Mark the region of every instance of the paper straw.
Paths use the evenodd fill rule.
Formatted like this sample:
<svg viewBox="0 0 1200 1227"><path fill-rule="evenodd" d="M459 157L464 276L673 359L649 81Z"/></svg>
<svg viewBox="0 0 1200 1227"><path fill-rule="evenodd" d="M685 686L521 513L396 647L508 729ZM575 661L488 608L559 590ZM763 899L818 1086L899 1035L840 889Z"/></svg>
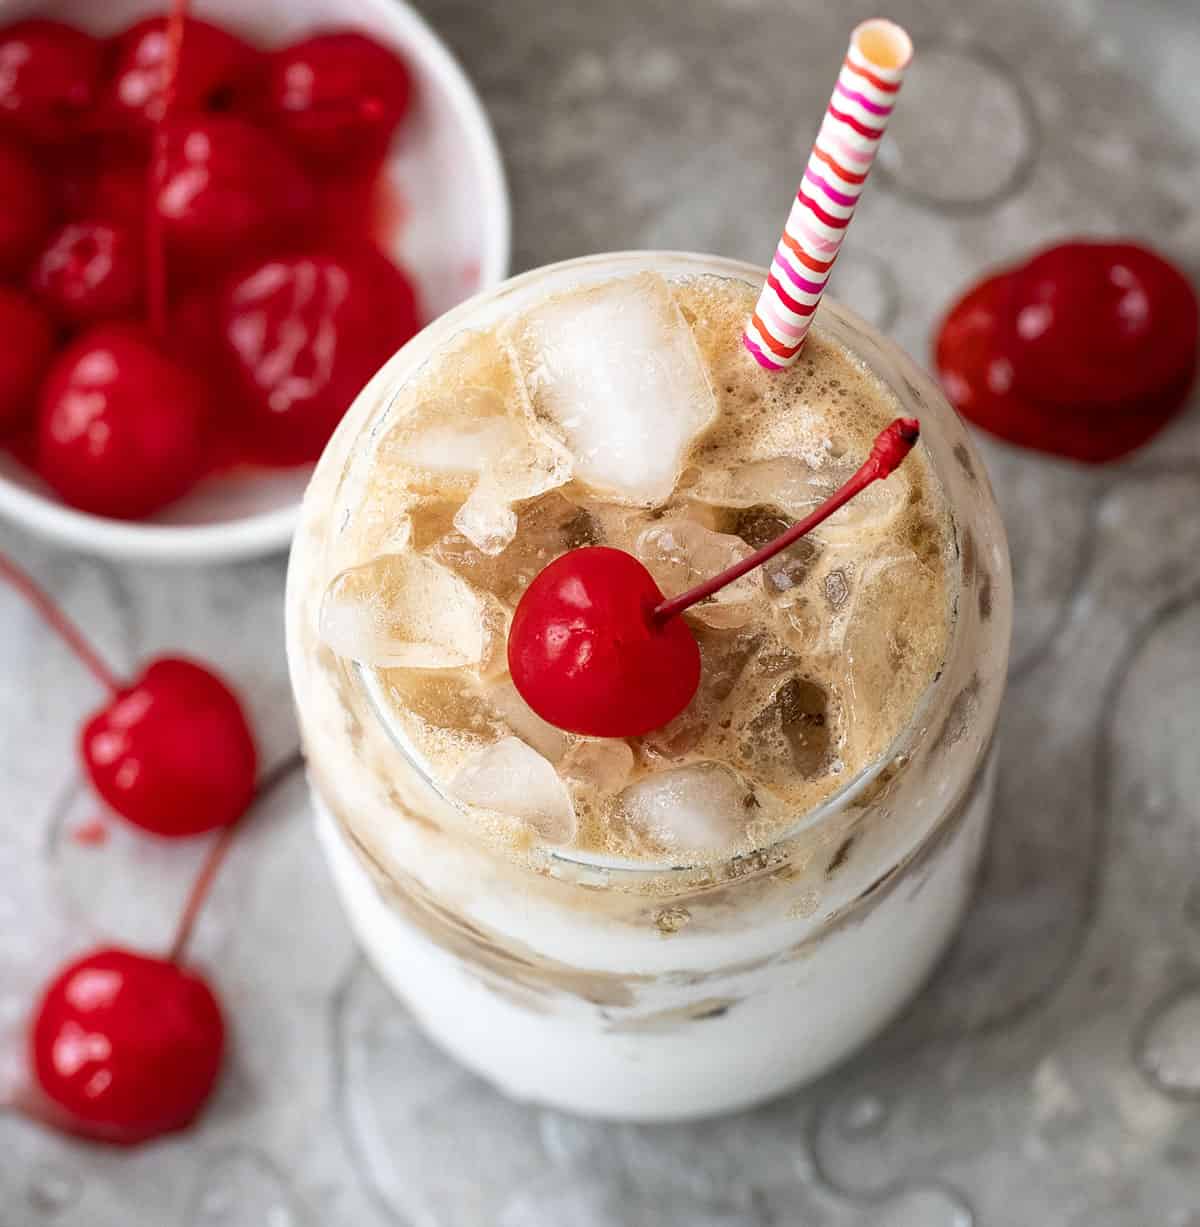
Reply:
<svg viewBox="0 0 1200 1227"><path fill-rule="evenodd" d="M795 363L887 126L913 48L909 35L895 23L879 18L863 22L853 31L846 56L758 303L742 337L746 347L762 367L778 371Z"/></svg>

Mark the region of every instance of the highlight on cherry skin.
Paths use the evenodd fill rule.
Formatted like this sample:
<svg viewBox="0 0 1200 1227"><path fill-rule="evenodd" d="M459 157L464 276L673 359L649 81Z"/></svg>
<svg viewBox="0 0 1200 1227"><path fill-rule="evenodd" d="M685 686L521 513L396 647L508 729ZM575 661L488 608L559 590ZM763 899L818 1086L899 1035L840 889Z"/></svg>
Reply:
<svg viewBox="0 0 1200 1227"><path fill-rule="evenodd" d="M636 737L666 724L686 708L700 685L700 652L692 631L680 614L764 563L816 527L874 481L886 479L905 458L920 436L916 419L896 419L878 435L866 460L849 480L814 511L747 558L688 591L667 600L646 567L631 555L611 547L595 546L573 549L552 562L534 578L518 603L510 626L507 650L510 673L517 691L541 718L569 732L598 737Z"/></svg>

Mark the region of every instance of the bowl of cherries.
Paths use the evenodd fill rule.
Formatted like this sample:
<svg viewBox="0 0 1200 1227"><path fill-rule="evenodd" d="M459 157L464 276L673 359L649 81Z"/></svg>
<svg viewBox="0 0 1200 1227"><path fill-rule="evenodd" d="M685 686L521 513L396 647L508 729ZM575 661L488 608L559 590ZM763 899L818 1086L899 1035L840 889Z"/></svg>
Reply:
<svg viewBox="0 0 1200 1227"><path fill-rule="evenodd" d="M309 470L352 399L380 365L426 322L508 272L508 202L501 162L483 108L451 55L417 15L397 0L110 0L100 7L85 0L0 1L0 514L65 545L108 556L146 561L230 560L286 547Z"/></svg>

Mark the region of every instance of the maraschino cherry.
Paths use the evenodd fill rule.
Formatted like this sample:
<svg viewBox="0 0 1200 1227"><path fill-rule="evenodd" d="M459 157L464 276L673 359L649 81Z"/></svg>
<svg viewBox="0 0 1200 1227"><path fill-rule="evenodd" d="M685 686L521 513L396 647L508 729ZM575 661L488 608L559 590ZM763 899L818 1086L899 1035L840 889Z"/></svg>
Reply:
<svg viewBox="0 0 1200 1227"><path fill-rule="evenodd" d="M529 706L544 720L569 731L604 737L637 736L664 725L687 706L700 683L701 661L697 642L688 625L680 617L659 621L653 614L665 598L647 568L631 554L610 547L594 546L571 550L547 566L530 584L515 611L508 643L508 661L513 682Z"/></svg>
<svg viewBox="0 0 1200 1227"><path fill-rule="evenodd" d="M254 794L257 759L253 738L237 697L214 672L187 659L165 657L154 660L131 685L120 689L105 706L87 721L81 735L81 753L94 787L112 809L137 826L160 835L187 836L230 824L244 812Z"/></svg>
<svg viewBox="0 0 1200 1227"><path fill-rule="evenodd" d="M165 164L155 190L155 206L163 222L168 243L190 256L227 263L230 256L266 239L276 242L301 230L315 202L312 186L291 155L263 130L235 115L179 115L164 121Z"/></svg>
<svg viewBox="0 0 1200 1227"><path fill-rule="evenodd" d="M66 223L51 235L37 260L32 277L32 286L39 299L62 321L79 324L130 316L140 307L143 288L143 252L141 236L133 228L116 221L86 219Z"/></svg>
<svg viewBox="0 0 1200 1227"><path fill-rule="evenodd" d="M270 56L265 105L266 120L283 135L298 154L317 169L344 172L347 166L367 164L383 154L394 131L409 108L412 92L411 76L405 63L388 49L354 31L333 30L304 39Z"/></svg>
<svg viewBox="0 0 1200 1227"><path fill-rule="evenodd" d="M225 1045L225 1027L218 1000L203 978L174 961L107 947L69 964L47 987L35 1013L31 1034L33 1070L39 1086L58 1111L50 1118L71 1131L98 1141L130 1146L188 1126L210 1097L220 1071Z"/></svg>
<svg viewBox="0 0 1200 1227"><path fill-rule="evenodd" d="M12 290L0 288L0 431L7 432L24 425L32 418L39 385L51 361L55 328L46 313L34 303Z"/></svg>
<svg viewBox="0 0 1200 1227"><path fill-rule="evenodd" d="M187 52L180 55L175 73L173 106L188 112L226 110L260 70L263 55L229 32L200 18L185 17L182 38ZM106 88L104 102L119 125L146 132L163 117L169 56L167 17L153 16L138 22L119 35L113 44L112 75Z"/></svg>
<svg viewBox="0 0 1200 1227"><path fill-rule="evenodd" d="M43 385L37 423L37 470L64 501L90 513L118 518L139 518L153 513L186 493L203 473L206 462L205 440L208 399L205 387L193 373L161 351L140 327L103 323L86 332L57 357Z"/></svg>
<svg viewBox="0 0 1200 1227"><path fill-rule="evenodd" d="M1195 293L1181 274L1149 249L1132 244L1077 241L1050 248L1019 268L990 277L969 291L950 312L937 335L936 363L949 398L970 421L1010 442L1089 463L1103 463L1120 458L1154 436L1183 407L1195 373L1200 320Z"/></svg>
<svg viewBox="0 0 1200 1227"><path fill-rule="evenodd" d="M83 764L98 793L116 813L138 827L164 837L184 837L236 823L253 799L257 757L253 736L240 701L218 674L197 662L179 657L160 657L150 661L132 682L125 683L107 666L81 632L28 575L0 553L0 576L37 609L47 625L61 637L109 696L104 706L92 714L82 727L79 744Z"/></svg>
<svg viewBox="0 0 1200 1227"><path fill-rule="evenodd" d="M362 243L335 250L282 256L259 263L231 282L221 302L220 330L246 413L245 430L254 460L274 464L295 464L315 460L354 396L385 359L419 329L415 293L409 280L371 245Z"/></svg>
<svg viewBox="0 0 1200 1227"><path fill-rule="evenodd" d="M669 722L687 706L698 688L701 666L699 648L690 628L678 615L758 567L805 535L874 481L886 479L905 458L919 437L919 423L913 419L897 419L879 434L866 461L850 479L815 511L742 561L683 594L666 600L646 567L629 553L603 546L584 547L563 554L536 576L519 601L510 627L507 656L513 683L530 707L545 720L565 730L589 736L626 737L642 735Z"/></svg>
<svg viewBox="0 0 1200 1227"><path fill-rule="evenodd" d="M58 143L73 136L91 112L97 98L103 63L102 44L89 34L60 22L44 19L27 19L12 24L0 31L0 128L37 143Z"/></svg>
<svg viewBox="0 0 1200 1227"><path fill-rule="evenodd" d="M49 196L42 176L30 156L15 144L0 141L0 277L15 278L23 275L36 255L48 225L49 217Z"/></svg>
<svg viewBox="0 0 1200 1227"><path fill-rule="evenodd" d="M145 164L127 160L114 151L111 146L102 146L102 152L87 157L82 150L72 149L70 165L61 172L57 185L61 212L70 219L93 218L140 228L144 225L147 209L147 177Z"/></svg>

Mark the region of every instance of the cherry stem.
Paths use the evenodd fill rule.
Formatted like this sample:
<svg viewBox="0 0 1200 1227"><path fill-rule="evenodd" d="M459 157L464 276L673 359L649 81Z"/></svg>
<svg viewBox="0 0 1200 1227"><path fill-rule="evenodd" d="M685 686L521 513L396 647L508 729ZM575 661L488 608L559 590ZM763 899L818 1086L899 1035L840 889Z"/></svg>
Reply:
<svg viewBox="0 0 1200 1227"><path fill-rule="evenodd" d="M841 487L816 509L772 541L739 562L698 585L657 605L651 613L652 621L660 624L704 600L769 560L804 536L870 485L891 475L908 454L919 438L919 423L916 419L901 418L893 421L877 436L867 459Z"/></svg>
<svg viewBox="0 0 1200 1227"><path fill-rule="evenodd" d="M163 220L159 204L160 194L167 177L167 135L166 122L175 100L178 67L185 27L185 17L189 0L174 0L166 25L166 46L164 58L161 107L154 126L152 155L150 165L146 228L147 303L150 328L159 341L165 340L167 332L168 300L167 265Z"/></svg>
<svg viewBox="0 0 1200 1227"><path fill-rule="evenodd" d="M200 913L211 890L214 881L227 855L239 828L260 801L303 763L302 751L297 750L264 773L257 786L253 800L241 816L222 829L210 850L191 889L167 957L170 962L179 963L185 954Z"/></svg>
<svg viewBox="0 0 1200 1227"><path fill-rule="evenodd" d="M50 596L24 571L5 555L0 552L0 575L32 605L42 618L71 649L104 689L116 695L122 688L122 683L94 649L79 629L59 608Z"/></svg>

